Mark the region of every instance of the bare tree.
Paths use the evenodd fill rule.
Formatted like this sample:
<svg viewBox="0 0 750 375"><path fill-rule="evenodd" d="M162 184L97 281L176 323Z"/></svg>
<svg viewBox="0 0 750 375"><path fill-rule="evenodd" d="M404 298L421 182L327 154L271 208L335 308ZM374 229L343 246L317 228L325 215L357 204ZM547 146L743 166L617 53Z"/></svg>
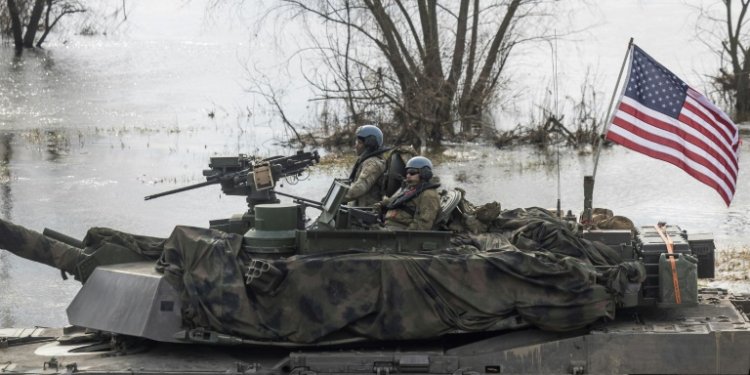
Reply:
<svg viewBox="0 0 750 375"><path fill-rule="evenodd" d="M21 22L20 17L21 12L16 4L15 0L7 0L7 7L10 23L10 29L11 29L15 47L18 54L23 49L23 27Z"/></svg>
<svg viewBox="0 0 750 375"><path fill-rule="evenodd" d="M31 12L23 42L23 46L27 48L34 48L34 42L41 18L45 5L45 0L35 0Z"/></svg>
<svg viewBox="0 0 750 375"><path fill-rule="evenodd" d="M323 21L324 37L315 38L315 48L320 54L328 73L306 77L321 93L321 99L342 101L350 119L361 120L369 107L386 105L392 108L393 119L401 133L391 137L419 145L438 146L444 138L460 136L465 139L475 136L489 104L497 92L505 65L514 46L526 38L517 33L518 22L526 20L542 0L497 0L489 4L475 0L448 1L428 0L407 1L399 0L325 0L319 1L283 0L286 9L291 9L295 17Z"/></svg>
<svg viewBox="0 0 750 375"><path fill-rule="evenodd" d="M47 4L43 29L44 31L42 35L39 39L36 44L37 47L41 47L52 28L66 15L85 12L88 10L80 2L68 0L46 0ZM125 1L123 0L122 7L124 14L125 6ZM125 14L123 17L124 21L127 17ZM53 9L57 9L57 11L53 13Z"/></svg>
<svg viewBox="0 0 750 375"><path fill-rule="evenodd" d="M12 33L15 48L19 54L23 48L41 47L48 34L63 16L74 13L86 12L86 8L77 0L7 0L5 10L0 6L0 12L6 11L8 15L7 21L11 24L9 28ZM40 29L43 31L42 35L37 41L36 34ZM4 25L3 30L7 32L8 27Z"/></svg>
<svg viewBox="0 0 750 375"><path fill-rule="evenodd" d="M711 77L715 87L723 96L728 96L734 107L734 117L736 121L745 121L750 120L750 48L747 44L750 39L746 25L746 17L750 0L721 0L723 17L713 16L710 9L701 8L701 18L698 23L698 36L705 44L714 49L721 58L721 66L718 73ZM735 14L736 4L739 8ZM715 30L724 30L719 33ZM720 43L720 48L715 46Z"/></svg>

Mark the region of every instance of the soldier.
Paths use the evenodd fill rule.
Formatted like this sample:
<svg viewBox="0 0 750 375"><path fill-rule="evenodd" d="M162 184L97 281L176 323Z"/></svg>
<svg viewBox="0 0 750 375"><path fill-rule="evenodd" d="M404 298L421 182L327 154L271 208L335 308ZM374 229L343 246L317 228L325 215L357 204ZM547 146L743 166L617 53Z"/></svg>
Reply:
<svg viewBox="0 0 750 375"><path fill-rule="evenodd" d="M349 179L351 185L349 190L344 199L349 205L357 207L369 207L382 199L380 181L386 169L386 164L383 155L388 150L383 148L383 133L379 128L373 125L364 125L357 129L356 134L355 149L359 157L352 169Z"/></svg>
<svg viewBox="0 0 750 375"><path fill-rule="evenodd" d="M387 229L424 230L431 230L440 211L440 199L437 189L440 185L437 177L432 175L432 163L427 157L417 156L410 159L406 165L406 177L402 189L392 196L374 205L376 212L380 212L385 209L385 224Z"/></svg>

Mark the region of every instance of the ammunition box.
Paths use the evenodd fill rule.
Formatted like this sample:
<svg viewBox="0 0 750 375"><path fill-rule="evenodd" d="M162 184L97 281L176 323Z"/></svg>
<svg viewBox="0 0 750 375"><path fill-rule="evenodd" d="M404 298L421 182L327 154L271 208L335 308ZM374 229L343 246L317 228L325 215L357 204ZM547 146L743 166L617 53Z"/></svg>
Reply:
<svg viewBox="0 0 750 375"><path fill-rule="evenodd" d="M652 302L656 302L659 297L659 263L661 254L668 252L666 244L659 234L653 226L641 227L637 237L639 249L646 271L647 277L643 284L643 298ZM690 246L685 238L685 234L678 226L667 226L663 229L673 243L673 252L680 254L691 254Z"/></svg>
<svg viewBox="0 0 750 375"><path fill-rule="evenodd" d="M635 259L635 256L632 244L634 237L631 230L604 230L596 229L594 230L588 230L583 232L583 238L587 240L601 242L619 253L624 260L631 260Z"/></svg>
<svg viewBox="0 0 750 375"><path fill-rule="evenodd" d="M688 241L693 254L698 260L697 278L715 278L715 246L712 234L708 233L699 233L697 234L690 234L688 237Z"/></svg>
<svg viewBox="0 0 750 375"><path fill-rule="evenodd" d="M642 227L638 236L639 241L641 244L641 249L644 253L651 253L666 252L667 250L666 245L661 237L654 227ZM686 239L686 234L677 226L666 226L665 234L672 240L674 252L690 252L690 247ZM658 260L658 255L655 261Z"/></svg>
<svg viewBox="0 0 750 375"><path fill-rule="evenodd" d="M626 243L620 244L619 249L617 249L619 252L623 260L626 261L636 260L637 258L637 254L634 247L632 242L630 243Z"/></svg>
<svg viewBox="0 0 750 375"><path fill-rule="evenodd" d="M609 230L605 230L595 229L593 230L588 230L583 232L583 238L588 240L601 242L611 246L615 246L624 243L628 243L633 240L633 236L631 230L615 230L613 229Z"/></svg>
<svg viewBox="0 0 750 375"><path fill-rule="evenodd" d="M211 157L209 166L212 168L240 167L241 166L240 159L241 158L232 156L233 157Z"/></svg>

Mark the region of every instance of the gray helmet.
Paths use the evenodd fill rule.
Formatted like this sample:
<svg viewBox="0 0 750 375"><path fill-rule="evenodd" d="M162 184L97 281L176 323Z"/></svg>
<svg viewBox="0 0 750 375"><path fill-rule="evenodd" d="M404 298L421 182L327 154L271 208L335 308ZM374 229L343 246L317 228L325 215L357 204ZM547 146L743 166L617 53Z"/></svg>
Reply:
<svg viewBox="0 0 750 375"><path fill-rule="evenodd" d="M432 162L428 158L421 156L416 156L408 160L406 164L406 169L418 169L420 172L420 179L425 180L429 180L432 176Z"/></svg>
<svg viewBox="0 0 750 375"><path fill-rule="evenodd" d="M383 143L383 134L381 130L376 126L372 125L363 125L358 128L355 133L356 137L361 138L363 142L367 148L377 148L382 147Z"/></svg>

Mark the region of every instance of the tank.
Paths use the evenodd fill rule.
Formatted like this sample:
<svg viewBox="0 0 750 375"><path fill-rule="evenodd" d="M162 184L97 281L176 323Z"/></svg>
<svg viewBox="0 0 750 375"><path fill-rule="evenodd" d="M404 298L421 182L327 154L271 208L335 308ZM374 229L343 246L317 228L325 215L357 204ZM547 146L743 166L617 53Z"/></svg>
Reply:
<svg viewBox="0 0 750 375"><path fill-rule="evenodd" d="M227 219L212 221L207 228L177 227L169 238L146 237L95 227L81 241L48 229L40 234L7 222L0 222L0 246L16 254L60 269L84 283L67 310L69 327L0 328L0 370L7 373L262 374L351 374L372 373L475 374L486 373L573 374L602 373L747 374L750 369L750 324L744 312L750 305L748 298L719 289L698 289L698 279L714 277L714 244L711 234L689 232L666 222L637 228L606 210L585 209L582 218L537 208L501 210L498 203L473 206L460 190L444 191L435 231L391 231L378 228L378 215L367 208L341 205L348 189L347 181L335 180L320 202L275 191L275 184L282 178L297 178L320 159L317 154L300 152L295 155L261 159L244 155L212 158L203 183L147 197L151 198L218 183L226 194L247 196L248 211ZM320 212L314 220L307 219L308 208ZM276 195L290 196L292 203L281 203Z"/></svg>

